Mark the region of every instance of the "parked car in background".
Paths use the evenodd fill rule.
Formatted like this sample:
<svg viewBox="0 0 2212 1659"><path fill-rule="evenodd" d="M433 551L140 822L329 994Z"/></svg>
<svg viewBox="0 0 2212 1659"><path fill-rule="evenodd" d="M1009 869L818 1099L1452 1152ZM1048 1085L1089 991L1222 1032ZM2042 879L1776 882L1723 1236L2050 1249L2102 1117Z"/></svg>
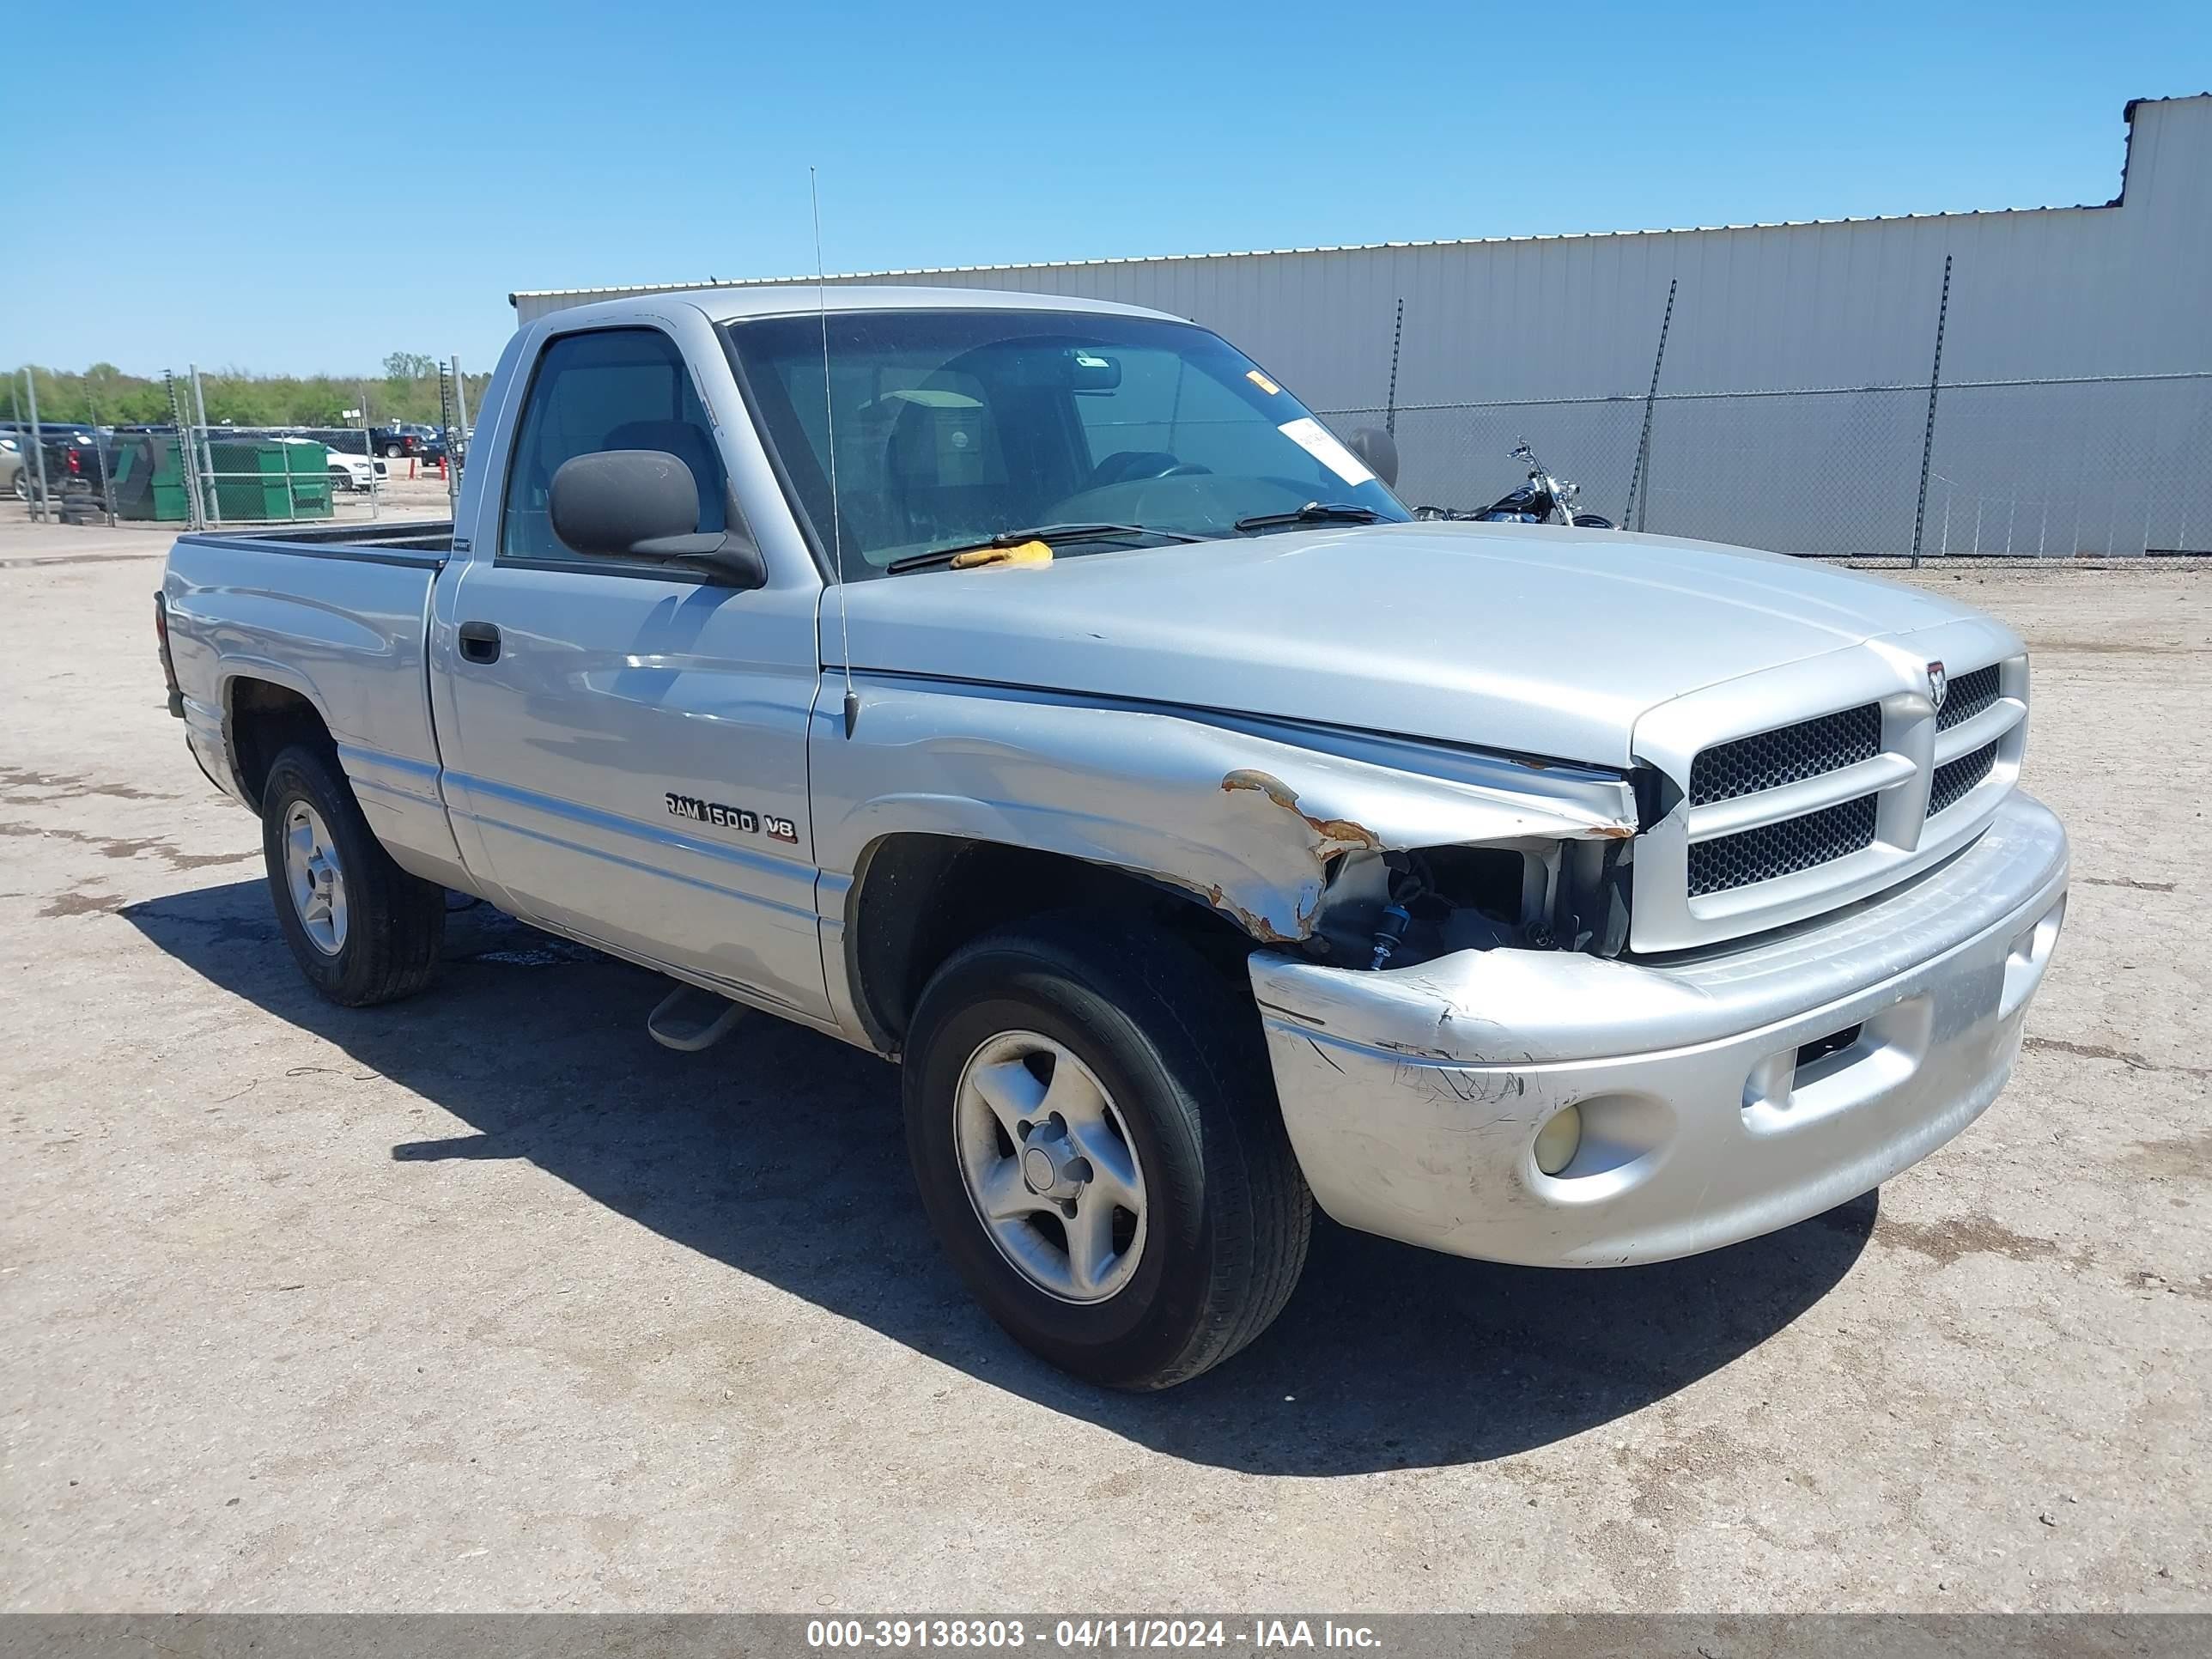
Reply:
<svg viewBox="0 0 2212 1659"><path fill-rule="evenodd" d="M319 438L306 435L285 434L274 440L289 445L309 446L319 452L334 487L355 492L368 492L386 472L386 463L369 456L339 450Z"/></svg>
<svg viewBox="0 0 2212 1659"><path fill-rule="evenodd" d="M349 453L325 445L329 470L334 483L356 493L370 492L387 473L386 463L380 459Z"/></svg>
<svg viewBox="0 0 2212 1659"><path fill-rule="evenodd" d="M18 437L10 434L0 436L0 491L13 495L18 501L27 501L31 493L27 479L28 459Z"/></svg>
<svg viewBox="0 0 2212 1659"><path fill-rule="evenodd" d="M93 427L73 422L41 421L34 429L28 422L0 422L0 440L20 465L20 471L11 472L4 463L0 463L0 487L10 488L19 499L27 500L37 487L37 460L31 445L37 441L45 448L49 487L59 491L62 483L55 471L71 447L88 451L99 439Z"/></svg>
<svg viewBox="0 0 2212 1659"><path fill-rule="evenodd" d="M36 429L48 440L75 438L89 442L95 430L89 425L71 422L40 421ZM0 434L11 435L21 441L32 428L28 422L0 422Z"/></svg>
<svg viewBox="0 0 2212 1659"><path fill-rule="evenodd" d="M422 459L426 446L438 436L436 428L425 423L394 423L372 432L372 442L377 453L387 459Z"/></svg>
<svg viewBox="0 0 2212 1659"><path fill-rule="evenodd" d="M58 499L88 490L95 495L100 492L101 437L91 428L42 422L40 428L45 489ZM19 447L21 467L15 487L19 499L29 500L39 492L41 482L40 459L29 451L30 433L20 430L13 436Z"/></svg>

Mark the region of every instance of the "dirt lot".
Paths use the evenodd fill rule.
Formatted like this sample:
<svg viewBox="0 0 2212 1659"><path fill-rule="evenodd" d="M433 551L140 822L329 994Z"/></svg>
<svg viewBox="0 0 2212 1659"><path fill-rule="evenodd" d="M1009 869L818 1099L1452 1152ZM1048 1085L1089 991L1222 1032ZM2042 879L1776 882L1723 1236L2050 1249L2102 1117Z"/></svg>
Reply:
<svg viewBox="0 0 2212 1659"><path fill-rule="evenodd" d="M208 787L163 710L148 611L164 541L143 533L37 528L0 515L0 686L11 714L0 777L0 1049L8 1135L0 1174L0 1605L16 1609L630 1608L2203 1608L2212 1605L2212 1132L2207 1126L2206 811L2212 796L2212 574L2169 570L1945 572L1920 579L2004 615L2039 653L2029 779L2075 836L2074 908L2012 1089L1963 1139L1871 1197L1771 1238L1665 1267L1572 1275L1462 1263L1324 1228L1304 1287L1270 1335L1218 1372L1164 1398L1101 1396L1014 1351L969 1304L933 1249L908 1184L888 1066L767 1019L708 1056L663 1053L641 1030L662 982L474 910L455 917L442 985L415 1003L354 1014L319 1004L292 969L270 915L254 823Z"/></svg>

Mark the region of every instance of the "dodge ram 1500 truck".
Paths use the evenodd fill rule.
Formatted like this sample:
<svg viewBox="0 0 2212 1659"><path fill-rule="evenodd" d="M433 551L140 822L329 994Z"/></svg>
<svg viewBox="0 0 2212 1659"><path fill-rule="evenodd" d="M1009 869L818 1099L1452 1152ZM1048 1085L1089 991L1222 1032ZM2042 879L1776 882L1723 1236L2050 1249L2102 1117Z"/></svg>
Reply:
<svg viewBox="0 0 2212 1659"><path fill-rule="evenodd" d="M453 523L184 536L169 557L156 612L175 712L209 777L260 817L276 917L307 979L341 1004L380 1003L430 981L451 889L682 981L650 1023L664 1042L702 1047L743 1009L764 1010L903 1062L904 1130L927 1216L975 1294L1016 1340L1105 1384L1162 1388L1216 1364L1266 1328L1299 1276L1314 1204L1349 1226L1472 1258L1586 1267L1664 1260L1764 1234L1862 1194L1959 1133L2002 1086L2065 910L2068 843L2053 814L2018 789L2030 689L2022 641L1988 617L1884 580L1743 550L1572 527L1411 522L1379 434L1332 434L1263 369L1201 326L1133 307L1018 295L836 287L665 294L559 312L518 331L496 370Z"/></svg>

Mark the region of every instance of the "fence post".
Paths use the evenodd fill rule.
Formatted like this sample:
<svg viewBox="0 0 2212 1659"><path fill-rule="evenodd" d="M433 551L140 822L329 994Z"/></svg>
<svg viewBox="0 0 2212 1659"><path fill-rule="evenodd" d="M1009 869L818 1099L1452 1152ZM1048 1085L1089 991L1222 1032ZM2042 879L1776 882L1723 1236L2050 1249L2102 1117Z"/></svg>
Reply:
<svg viewBox="0 0 2212 1659"><path fill-rule="evenodd" d="M453 465L452 379L450 365L442 361L437 365L441 404L441 429L444 435L445 453L443 469L448 493L449 514L454 514L459 488L459 469Z"/></svg>
<svg viewBox="0 0 2212 1659"><path fill-rule="evenodd" d="M1395 396L1399 369L1405 300L1401 295L1397 301L1390 372L1386 410L1385 431L1395 439Z"/></svg>
<svg viewBox="0 0 2212 1659"><path fill-rule="evenodd" d="M1952 268L1952 255L1946 254L1929 383L1911 565L1916 570L1921 564L1925 510L1932 458L1932 442L1936 424L1943 340Z"/></svg>
<svg viewBox="0 0 2212 1659"><path fill-rule="evenodd" d="M112 493L106 439L100 428L96 404L91 394L88 381L87 401L88 422L92 430L106 524L112 528L118 522Z"/></svg>
<svg viewBox="0 0 2212 1659"><path fill-rule="evenodd" d="M206 489L204 502L206 519L210 527L221 527L221 513L219 494L212 454L212 447L201 380L196 364L187 364L198 420L198 443L194 452L194 465L204 457L206 469Z"/></svg>
<svg viewBox="0 0 2212 1659"><path fill-rule="evenodd" d="M21 403L17 389L15 376L11 371L9 380L10 418L20 442L24 430ZM27 470L31 464L27 459L23 464L24 471L19 471L18 477L21 480L26 499L27 510L35 514L37 503L31 500L32 488L27 477Z"/></svg>
<svg viewBox="0 0 2212 1659"><path fill-rule="evenodd" d="M460 436L458 446L449 435L447 446L449 467L454 480L456 501L458 498L461 468L470 441L470 416L466 399L464 372L459 360L456 355L452 360L457 422Z"/></svg>
<svg viewBox="0 0 2212 1659"><path fill-rule="evenodd" d="M173 428L178 434L180 464L185 481L191 531L198 532L207 527L199 491L198 460L191 434L184 419L179 391L173 372L164 368L163 376Z"/></svg>
<svg viewBox="0 0 2212 1659"><path fill-rule="evenodd" d="M1650 442L1656 393L1679 279L1671 279L1644 409L1637 455L1632 471L1628 500L1622 516L1622 527L1642 530L1648 519L1649 482L1648 476ZM1642 516L1637 516L1640 489L1643 504Z"/></svg>
<svg viewBox="0 0 2212 1659"><path fill-rule="evenodd" d="M459 360L456 355L452 360L455 392L456 412L462 435L462 444L465 448L470 433L470 416L466 401L465 374Z"/></svg>
<svg viewBox="0 0 2212 1659"><path fill-rule="evenodd" d="M24 373L27 398L30 428L29 438L33 455L39 500L33 506L33 517L42 523L50 518L58 522L59 515L49 490L47 474L44 459L44 443L36 401L34 367L26 366Z"/></svg>

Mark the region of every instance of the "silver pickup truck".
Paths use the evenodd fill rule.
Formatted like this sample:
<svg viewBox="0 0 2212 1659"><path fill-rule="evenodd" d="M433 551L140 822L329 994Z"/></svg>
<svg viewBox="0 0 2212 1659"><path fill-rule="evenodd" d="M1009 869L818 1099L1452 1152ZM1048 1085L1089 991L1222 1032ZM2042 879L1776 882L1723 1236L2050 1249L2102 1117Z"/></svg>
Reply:
<svg viewBox="0 0 2212 1659"><path fill-rule="evenodd" d="M1164 1387L1205 1370L1265 1329L1301 1272L1314 1204L1347 1225L1468 1257L1577 1267L1662 1261L1769 1232L1864 1193L1960 1133L2002 1086L2064 915L2068 843L2053 815L2018 789L2030 687L2022 641L1988 617L1885 581L1742 550L1573 527L1412 522L1380 434L1333 434L1262 368L1202 327L1130 307L995 293L838 287L670 294L562 311L519 331L496 371L453 524L183 537L170 556L157 611L175 711L207 775L260 817L276 913L303 972L328 997L361 1006L418 992L434 975L449 889L681 981L652 1022L664 1042L699 1046L761 1009L902 1061L905 1133L928 1218L975 1295L1015 1338L1068 1370L1112 1386Z"/></svg>

